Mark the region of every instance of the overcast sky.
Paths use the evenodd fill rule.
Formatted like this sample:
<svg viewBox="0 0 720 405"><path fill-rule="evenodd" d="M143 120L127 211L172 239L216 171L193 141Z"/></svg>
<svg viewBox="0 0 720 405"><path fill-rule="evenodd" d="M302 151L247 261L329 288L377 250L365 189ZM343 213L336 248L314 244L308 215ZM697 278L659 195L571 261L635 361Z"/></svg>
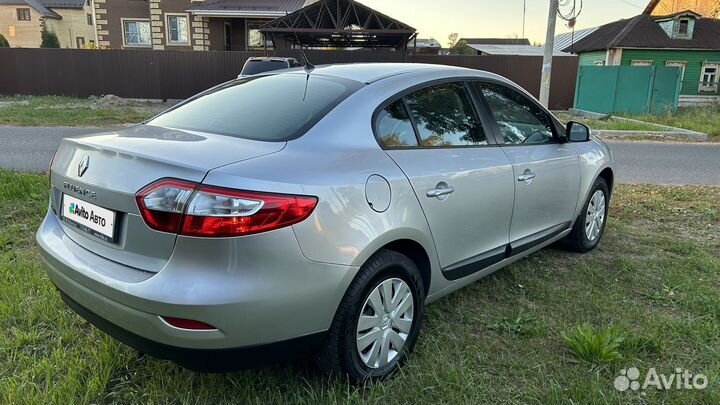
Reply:
<svg viewBox="0 0 720 405"><path fill-rule="evenodd" d="M456 32L462 37L505 37L522 36L522 10L523 0L359 0L359 2L410 25L418 30L420 38L434 37L445 46L449 33ZM576 29L596 26L620 19L640 14L650 0L584 0L583 10L578 19ZM527 4L525 33L531 42L544 42L549 0L526 0ZM562 20L558 19L556 33L571 31Z"/></svg>

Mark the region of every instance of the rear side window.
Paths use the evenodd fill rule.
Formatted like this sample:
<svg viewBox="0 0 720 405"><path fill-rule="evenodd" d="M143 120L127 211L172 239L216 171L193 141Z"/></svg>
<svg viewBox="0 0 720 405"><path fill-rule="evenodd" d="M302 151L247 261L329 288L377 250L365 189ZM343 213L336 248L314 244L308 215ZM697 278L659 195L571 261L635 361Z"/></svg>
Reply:
<svg viewBox="0 0 720 405"><path fill-rule="evenodd" d="M226 83L201 94L194 99L151 120L146 124L184 130L207 132L241 138L264 141L283 141L297 138L306 132L343 100L360 88L362 84L349 80L301 74L284 74L246 78Z"/></svg>
<svg viewBox="0 0 720 405"><path fill-rule="evenodd" d="M392 148L395 147L407 147L418 146L418 142L409 116L402 100L398 100L390 105L380 112L377 121L377 129L380 144L384 147Z"/></svg>
<svg viewBox="0 0 720 405"><path fill-rule="evenodd" d="M406 102L415 121L421 145L425 147L450 146L472 146L488 144L483 128L474 108L464 83L447 83L429 87L413 93L406 97Z"/></svg>

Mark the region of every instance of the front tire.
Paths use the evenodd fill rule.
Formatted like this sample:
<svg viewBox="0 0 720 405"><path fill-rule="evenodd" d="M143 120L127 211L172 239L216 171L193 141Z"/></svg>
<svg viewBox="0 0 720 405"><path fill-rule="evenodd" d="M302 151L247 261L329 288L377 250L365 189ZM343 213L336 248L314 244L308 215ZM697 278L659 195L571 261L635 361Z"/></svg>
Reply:
<svg viewBox="0 0 720 405"><path fill-rule="evenodd" d="M422 278L414 262L404 255L390 250L381 250L372 257L361 268L355 279L350 286L338 309L330 329L327 341L317 356L317 364L325 371L347 377L352 383L361 383L369 379L382 378L394 372L407 357L412 350L418 338L424 314L425 291Z"/></svg>
<svg viewBox="0 0 720 405"><path fill-rule="evenodd" d="M610 195L607 183L602 177L598 177L595 181L581 212L576 220L573 228L571 232L564 241L564 245L571 250L583 253L587 252L595 248L598 244L603 235L607 221L608 211L608 204Z"/></svg>

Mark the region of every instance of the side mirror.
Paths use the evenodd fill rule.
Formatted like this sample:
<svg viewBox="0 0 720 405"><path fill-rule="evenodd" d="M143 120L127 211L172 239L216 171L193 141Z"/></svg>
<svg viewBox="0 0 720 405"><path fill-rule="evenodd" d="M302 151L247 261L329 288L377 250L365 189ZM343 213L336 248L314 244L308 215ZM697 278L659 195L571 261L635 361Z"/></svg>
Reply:
<svg viewBox="0 0 720 405"><path fill-rule="evenodd" d="M566 139L570 142L586 142L590 140L591 131L589 127L581 123L573 121L567 122L566 131Z"/></svg>

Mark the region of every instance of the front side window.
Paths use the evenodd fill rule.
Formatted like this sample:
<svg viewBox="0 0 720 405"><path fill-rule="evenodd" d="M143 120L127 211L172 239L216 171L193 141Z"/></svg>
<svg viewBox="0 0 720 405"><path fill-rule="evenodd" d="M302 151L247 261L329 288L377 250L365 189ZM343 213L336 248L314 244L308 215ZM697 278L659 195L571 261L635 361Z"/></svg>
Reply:
<svg viewBox="0 0 720 405"><path fill-rule="evenodd" d="M28 8L18 8L17 11L17 20L20 21L30 21L31 19L30 9Z"/></svg>
<svg viewBox="0 0 720 405"><path fill-rule="evenodd" d="M433 86L423 89L406 96L405 100L415 122L421 146L427 147L450 146L465 146L488 145L487 139L480 121L474 109L468 92L464 83L448 83Z"/></svg>
<svg viewBox="0 0 720 405"><path fill-rule="evenodd" d="M631 62L631 66L652 66L653 62L654 61L648 60L632 60Z"/></svg>
<svg viewBox="0 0 720 405"><path fill-rule="evenodd" d="M554 142L552 121L547 114L524 95L517 91L504 86L492 83L482 83L480 86L482 93L487 101L506 144L542 144Z"/></svg>
<svg viewBox="0 0 720 405"><path fill-rule="evenodd" d="M168 15L167 18L168 42L171 44L189 44L188 29L188 17L184 15Z"/></svg>
<svg viewBox="0 0 720 405"><path fill-rule="evenodd" d="M148 122L149 125L192 131L204 132L262 141L283 141L297 138L302 135L318 122L342 101L362 86L360 83L348 80L324 77L318 75L284 74L282 75L256 76L232 81L216 87L175 108L164 113Z"/></svg>
<svg viewBox="0 0 720 405"><path fill-rule="evenodd" d="M123 29L125 44L132 46L151 46L151 36L150 21L139 21L125 20L123 23Z"/></svg>
<svg viewBox="0 0 720 405"><path fill-rule="evenodd" d="M418 142L411 121L402 99L391 104L381 111L377 119L377 130L378 140L381 146L390 148L405 147L418 147Z"/></svg>

